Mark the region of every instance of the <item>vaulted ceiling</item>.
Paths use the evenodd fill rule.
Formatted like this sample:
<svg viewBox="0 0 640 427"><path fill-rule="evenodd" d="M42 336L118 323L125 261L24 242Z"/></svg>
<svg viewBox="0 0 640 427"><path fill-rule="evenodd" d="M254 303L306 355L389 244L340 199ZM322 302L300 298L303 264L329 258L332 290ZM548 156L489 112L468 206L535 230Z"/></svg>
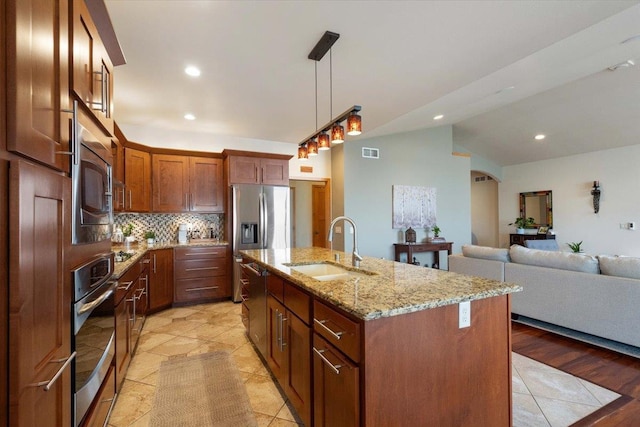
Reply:
<svg viewBox="0 0 640 427"><path fill-rule="evenodd" d="M126 132L127 126L143 126L298 144L316 128L356 103L362 106L363 138L448 124L453 125L455 145L503 165L507 165L635 144L640 133L640 68L625 62L640 58L640 1L190 1L104 0L128 63L116 68L115 119ZM341 34L331 52L318 63L306 57L326 29ZM190 64L202 69L199 78L188 77L183 71ZM539 133L547 135L542 142L532 139ZM196 120L184 120L185 113L195 114ZM627 63L613 71L607 68L620 63ZM438 114L445 115L441 120L432 120ZM152 146L154 141L138 141Z"/></svg>

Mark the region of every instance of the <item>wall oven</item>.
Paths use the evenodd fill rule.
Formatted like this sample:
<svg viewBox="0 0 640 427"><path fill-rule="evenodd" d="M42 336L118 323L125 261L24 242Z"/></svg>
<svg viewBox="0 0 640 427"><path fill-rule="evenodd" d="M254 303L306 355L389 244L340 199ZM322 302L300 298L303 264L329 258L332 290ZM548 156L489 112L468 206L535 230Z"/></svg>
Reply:
<svg viewBox="0 0 640 427"><path fill-rule="evenodd" d="M81 423L99 390L111 364L115 353L115 320L114 292L117 284L111 280L114 258L113 252L101 255L82 265L73 271L74 298L73 329L74 335L72 340L76 356L73 367L75 422L76 427Z"/></svg>
<svg viewBox="0 0 640 427"><path fill-rule="evenodd" d="M113 218L112 203L112 171L109 163L110 151L90 131L80 124L77 118L77 114L74 114L72 134L72 141L73 145L71 174L73 183L72 192L73 207L72 230L72 244L79 244L99 242L111 239ZM77 112L76 101L74 105L74 112Z"/></svg>

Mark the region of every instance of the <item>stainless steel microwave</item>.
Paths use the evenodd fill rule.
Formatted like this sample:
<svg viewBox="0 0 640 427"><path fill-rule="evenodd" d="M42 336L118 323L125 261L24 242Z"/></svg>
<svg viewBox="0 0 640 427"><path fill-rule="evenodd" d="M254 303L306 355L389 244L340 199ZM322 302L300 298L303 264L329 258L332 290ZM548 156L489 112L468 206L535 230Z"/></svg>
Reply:
<svg viewBox="0 0 640 427"><path fill-rule="evenodd" d="M109 153L107 149L100 141L78 122L75 120L73 134L75 155L72 162L72 196L73 200L72 237L72 244L80 244L100 242L111 238L113 220L112 199L112 173L111 166L108 161Z"/></svg>

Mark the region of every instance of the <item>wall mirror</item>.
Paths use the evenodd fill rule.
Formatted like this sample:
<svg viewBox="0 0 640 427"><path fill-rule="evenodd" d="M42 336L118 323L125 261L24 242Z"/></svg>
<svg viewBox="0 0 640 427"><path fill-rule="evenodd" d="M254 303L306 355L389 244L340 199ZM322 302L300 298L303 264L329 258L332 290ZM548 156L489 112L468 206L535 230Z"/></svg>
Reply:
<svg viewBox="0 0 640 427"><path fill-rule="evenodd" d="M546 226L553 229L552 193L551 189L546 191L524 192L520 194L520 217L528 218L530 217L534 218L535 223L535 227Z"/></svg>

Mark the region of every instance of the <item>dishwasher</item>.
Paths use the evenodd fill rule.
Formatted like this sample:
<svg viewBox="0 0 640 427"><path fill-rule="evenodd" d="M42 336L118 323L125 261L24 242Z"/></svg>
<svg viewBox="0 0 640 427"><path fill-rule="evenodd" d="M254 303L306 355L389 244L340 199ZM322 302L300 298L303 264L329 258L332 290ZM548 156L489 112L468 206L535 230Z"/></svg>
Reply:
<svg viewBox="0 0 640 427"><path fill-rule="evenodd" d="M249 297L246 302L249 310L249 338L260 352L266 359L267 345L267 323L266 319L267 311L267 294L266 279L268 274L266 269L254 263L244 263L239 265L241 266L249 280Z"/></svg>

